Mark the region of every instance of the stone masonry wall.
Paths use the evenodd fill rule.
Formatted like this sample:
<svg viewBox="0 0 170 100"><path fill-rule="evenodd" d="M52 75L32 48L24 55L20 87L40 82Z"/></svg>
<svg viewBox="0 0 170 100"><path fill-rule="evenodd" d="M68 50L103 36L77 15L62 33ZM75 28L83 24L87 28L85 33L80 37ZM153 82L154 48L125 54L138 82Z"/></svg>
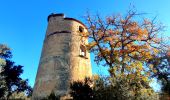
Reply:
<svg viewBox="0 0 170 100"><path fill-rule="evenodd" d="M86 30L84 25L77 21L72 19L65 19L64 16L55 14L55 16L51 16L48 21L48 25L44 42L41 56L38 69L34 87L32 99L41 98L48 96L51 92L53 92L57 95L63 96L68 94L69 92L69 86L70 82L79 80L83 80L86 77L91 77L92 73L91 70L90 55L87 51L86 58L82 57L80 57L80 51L81 39L80 32L78 32L79 26L83 26L85 32ZM87 43L88 41L86 38L85 42Z"/></svg>

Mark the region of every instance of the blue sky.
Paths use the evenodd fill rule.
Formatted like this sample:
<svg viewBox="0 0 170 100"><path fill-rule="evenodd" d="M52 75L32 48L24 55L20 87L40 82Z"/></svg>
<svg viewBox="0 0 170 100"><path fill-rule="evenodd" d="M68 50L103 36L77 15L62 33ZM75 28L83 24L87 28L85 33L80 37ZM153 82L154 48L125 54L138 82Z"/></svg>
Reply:
<svg viewBox="0 0 170 100"><path fill-rule="evenodd" d="M0 42L8 45L12 49L13 55L13 59L16 63L24 66L24 72L22 76L24 78L28 78L30 83L33 87L38 65L40 56L43 42L46 30L47 24L47 16L51 13L64 13L67 17L71 17L75 18L79 20L83 20L82 16L84 16L88 10L93 14L99 13L103 16L112 15L110 14L116 13L125 14L128 9L130 5L134 5L138 12L144 13L148 13L146 17L154 18L152 17L157 16L157 20L162 22L166 26L166 30L164 31L165 35L170 36L170 14L169 12L170 8L169 3L170 5L170 0L83 0L29 0L1 0L0 3ZM92 60L93 73L103 73L100 68L99 69Z"/></svg>

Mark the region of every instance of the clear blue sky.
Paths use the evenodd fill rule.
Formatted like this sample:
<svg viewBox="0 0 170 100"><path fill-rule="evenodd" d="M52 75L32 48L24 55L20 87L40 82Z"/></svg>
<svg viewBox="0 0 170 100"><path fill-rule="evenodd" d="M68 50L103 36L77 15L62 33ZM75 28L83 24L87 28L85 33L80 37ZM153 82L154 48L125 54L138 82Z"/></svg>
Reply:
<svg viewBox="0 0 170 100"><path fill-rule="evenodd" d="M12 48L13 55L13 59L16 63L24 66L24 74L21 76L24 78L28 78L31 85L33 87L38 65L40 56L43 42L46 30L47 22L47 16L51 13L64 13L68 17L72 17L77 19L82 20L82 16L85 15L88 9L92 14L97 12L104 16L109 15L115 13L120 13L125 14L125 13L131 5L134 5L139 12L144 12L149 14L147 16L151 17L158 16L157 20L162 22L167 26L165 31L166 35L170 36L170 8L169 3L170 5L170 0L1 0L0 3L0 43L6 44ZM99 67L98 69L92 60L93 73L101 73Z"/></svg>

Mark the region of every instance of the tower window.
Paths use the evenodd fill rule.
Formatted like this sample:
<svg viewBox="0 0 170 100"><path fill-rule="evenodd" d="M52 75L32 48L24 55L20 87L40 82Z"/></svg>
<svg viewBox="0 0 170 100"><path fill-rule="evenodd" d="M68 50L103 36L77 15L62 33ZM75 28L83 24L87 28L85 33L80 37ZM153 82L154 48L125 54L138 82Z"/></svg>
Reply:
<svg viewBox="0 0 170 100"><path fill-rule="evenodd" d="M79 26L79 32L81 32L81 34L84 30L85 29L81 26Z"/></svg>
<svg viewBox="0 0 170 100"><path fill-rule="evenodd" d="M85 57L86 57L86 49L84 45L81 45L80 48L80 56Z"/></svg>

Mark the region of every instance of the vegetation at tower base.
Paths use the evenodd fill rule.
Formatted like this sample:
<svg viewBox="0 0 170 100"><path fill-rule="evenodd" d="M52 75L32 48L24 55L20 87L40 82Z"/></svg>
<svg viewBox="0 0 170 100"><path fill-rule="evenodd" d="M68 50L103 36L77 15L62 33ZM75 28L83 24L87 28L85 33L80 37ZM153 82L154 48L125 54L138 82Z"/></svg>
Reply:
<svg viewBox="0 0 170 100"><path fill-rule="evenodd" d="M41 100L60 100L60 96L56 96L55 93L52 92L50 95L42 99ZM36 100L40 100L41 99L36 98L38 99L34 99Z"/></svg>
<svg viewBox="0 0 170 100"><path fill-rule="evenodd" d="M151 20L144 18L142 18L143 14L139 14L133 10L129 10L125 16L117 15L110 16L105 19L98 15L93 17L87 14L86 19L88 25L89 32L81 35L90 38L90 42L87 46L88 49L95 54L95 62L99 65L106 66L104 67L109 67L110 79L111 79L110 83L112 83L111 87L115 87L111 91L117 90L115 91L122 90L119 94L118 100L124 96L126 99L127 97L123 95L129 95L133 94L135 98L134 100L138 98L144 93L143 97L147 97L146 95L150 96L150 93L153 92L149 85L152 81L153 77L157 76L161 77L158 72L162 71L154 63L156 57L162 57L160 54L163 48L165 51L168 47L166 44L162 49L162 43L163 39L159 37L160 33L164 27L156 21L156 19ZM163 58L159 58L159 65L165 63L161 59ZM170 67L168 66L162 66L163 68ZM129 92L129 88L131 91L133 92Z"/></svg>
<svg viewBox="0 0 170 100"><path fill-rule="evenodd" d="M136 82L134 81L129 81L129 78L122 76L121 76L115 80L113 77L104 77L94 76L93 79L85 79L85 81L83 82L77 81L79 82L73 82L71 85L71 95L73 98L73 100L159 100L159 97L148 84L149 83L143 83L142 85L134 83Z"/></svg>
<svg viewBox="0 0 170 100"><path fill-rule="evenodd" d="M6 46L2 44L0 44L0 99L11 99L18 98L15 96L21 96L21 92L23 92L28 96L31 94L32 90L32 89L28 84L28 79L25 80L20 77L20 76L23 72L23 71L22 67L24 66L19 65L15 65L15 63L9 59L12 57L12 52L11 54L10 48L9 48ZM22 99L24 98L20 98L18 99Z"/></svg>
<svg viewBox="0 0 170 100"><path fill-rule="evenodd" d="M92 88L91 89L90 85L92 82L93 81L89 79L91 78L85 78L84 83L83 81L79 81L71 83L70 87L71 91L71 93L70 93L74 100L93 100L94 98L94 96Z"/></svg>

